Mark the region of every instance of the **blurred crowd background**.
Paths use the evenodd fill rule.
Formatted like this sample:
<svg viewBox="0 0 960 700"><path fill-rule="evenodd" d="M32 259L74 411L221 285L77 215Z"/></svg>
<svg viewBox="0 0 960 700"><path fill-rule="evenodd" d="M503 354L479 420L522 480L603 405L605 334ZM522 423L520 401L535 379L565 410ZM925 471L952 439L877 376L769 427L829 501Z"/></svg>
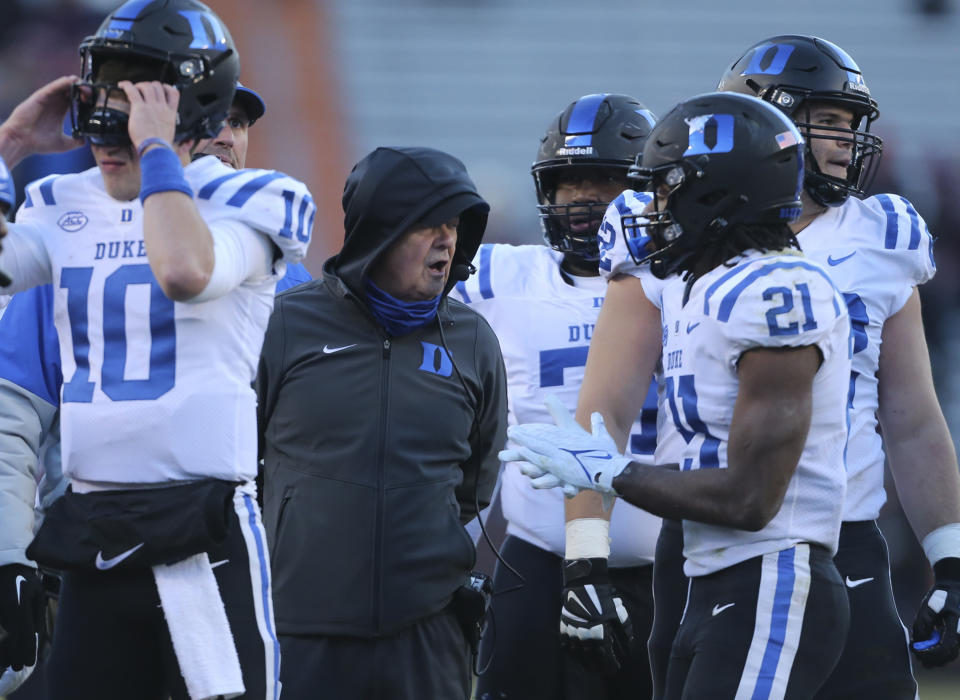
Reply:
<svg viewBox="0 0 960 700"><path fill-rule="evenodd" d="M242 80L265 98L268 113L252 130L248 166L279 169L308 182L319 207L308 268L317 276L324 258L337 250L342 238L341 186L352 164L377 145L430 145L460 157L493 207L486 240L534 244L541 241L530 169L540 138L552 118L579 95L597 92L627 93L639 98L658 115L681 99L713 89L724 70L751 44L776 34L814 34L840 45L856 59L882 114L874 130L884 137L884 154L873 192L896 192L912 200L936 237L937 277L922 288L926 329L939 396L956 442L960 443L960 369L952 360L960 356L960 132L960 0L809 0L792 4L753 0L719 3L708 0L340 0L206 0L228 24L241 54ZM37 87L52 78L79 71L78 45L121 0L3 0L4 20L0 25L0 119ZM881 517L894 564L894 581L902 616L909 621L929 582L924 557L893 497ZM85 148L64 155L29 159L14 172L20 186L44 173L77 170L93 165ZM960 685L960 664L937 675Z"/></svg>

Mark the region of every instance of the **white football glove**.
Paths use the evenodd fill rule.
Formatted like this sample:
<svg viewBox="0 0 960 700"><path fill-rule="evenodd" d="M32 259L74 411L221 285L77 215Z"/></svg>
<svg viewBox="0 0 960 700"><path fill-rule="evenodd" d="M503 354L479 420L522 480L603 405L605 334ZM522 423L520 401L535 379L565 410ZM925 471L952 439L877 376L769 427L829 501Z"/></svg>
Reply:
<svg viewBox="0 0 960 700"><path fill-rule="evenodd" d="M535 488L561 488L568 497L582 490L589 489L610 496L616 495L611 482L632 460L620 454L613 439L606 430L601 414L594 412L591 417L592 435L582 428L555 395L549 395L544 403L557 424L526 424L511 426L508 430L508 436L518 447L499 452L499 458L506 462L519 462L520 471L531 479Z"/></svg>

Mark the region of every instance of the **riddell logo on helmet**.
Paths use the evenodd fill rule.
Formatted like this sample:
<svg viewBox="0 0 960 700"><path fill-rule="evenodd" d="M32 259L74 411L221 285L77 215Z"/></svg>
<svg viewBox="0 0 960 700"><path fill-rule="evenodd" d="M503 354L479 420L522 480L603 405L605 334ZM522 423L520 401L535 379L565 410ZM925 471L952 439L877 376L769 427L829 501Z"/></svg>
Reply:
<svg viewBox="0 0 960 700"><path fill-rule="evenodd" d="M851 81L847 81L847 88L855 91L864 93L868 95L870 94L868 87L862 82Z"/></svg>
<svg viewBox="0 0 960 700"><path fill-rule="evenodd" d="M594 148L590 145L585 147L565 147L559 148L556 152L556 156L588 155L594 155Z"/></svg>

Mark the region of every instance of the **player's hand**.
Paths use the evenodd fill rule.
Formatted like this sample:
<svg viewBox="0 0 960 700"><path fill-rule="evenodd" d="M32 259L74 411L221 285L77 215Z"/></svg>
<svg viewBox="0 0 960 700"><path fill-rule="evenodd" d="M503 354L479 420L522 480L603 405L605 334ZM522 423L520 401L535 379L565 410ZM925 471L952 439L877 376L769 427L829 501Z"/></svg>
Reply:
<svg viewBox="0 0 960 700"><path fill-rule="evenodd" d="M0 157L4 158L8 167L13 168L26 156L36 153L61 152L82 146L84 142L63 133L63 123L71 104L71 87L79 79L75 76L66 76L57 79L40 88L18 105L0 127Z"/></svg>
<svg viewBox="0 0 960 700"><path fill-rule="evenodd" d="M560 627L561 645L577 658L586 669L610 674L615 673L626 661L633 634L628 612L615 588L610 584L606 558L592 558L587 559L563 560L564 583Z"/></svg>
<svg viewBox="0 0 960 700"><path fill-rule="evenodd" d="M934 564L935 583L924 598L913 625L911 639L911 650L924 666L930 668L944 665L956 659L960 653L960 558L947 557Z"/></svg>
<svg viewBox="0 0 960 700"><path fill-rule="evenodd" d="M35 568L19 564L0 565L0 625L7 632L7 636L0 644L0 670L9 667L16 671L36 664L38 640L44 624L44 596L40 576Z"/></svg>
<svg viewBox="0 0 960 700"><path fill-rule="evenodd" d="M128 128L130 138L135 150L138 150L141 143L148 138L160 138L173 145L178 118L179 92L176 87L156 81L140 82L135 84L128 81L119 81L117 85L126 95L130 105Z"/></svg>
<svg viewBox="0 0 960 700"><path fill-rule="evenodd" d="M520 471L532 479L534 487L539 488L566 487L573 487L579 490L590 489L609 495L615 495L611 482L632 460L620 454L613 439L606 430L602 416L598 412L591 415L592 434L583 429L555 395L550 395L545 403L557 425L527 424L511 426L507 434L517 447L500 451L500 460L521 462Z"/></svg>

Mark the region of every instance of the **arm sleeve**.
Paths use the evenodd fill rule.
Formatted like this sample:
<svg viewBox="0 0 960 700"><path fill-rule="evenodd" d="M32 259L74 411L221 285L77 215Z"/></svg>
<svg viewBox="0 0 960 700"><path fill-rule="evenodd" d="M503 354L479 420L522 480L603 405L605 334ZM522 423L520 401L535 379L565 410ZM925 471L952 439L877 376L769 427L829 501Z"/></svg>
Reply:
<svg viewBox="0 0 960 700"><path fill-rule="evenodd" d="M734 277L710 300L707 325L722 336L723 340L710 346L724 353L723 361L728 370L736 374L740 355L753 348L776 348L818 346L825 361L838 352L849 353L849 322L846 305L825 271L815 264L806 261L775 259L771 263L759 262L744 269L743 273ZM839 324L844 331L838 335L836 329Z"/></svg>
<svg viewBox="0 0 960 700"><path fill-rule="evenodd" d="M891 298L887 316L891 316L903 308L912 293L914 287L926 283L936 274L933 246L935 241L925 222L910 201L900 195L880 194L867 200L870 205L879 209L883 218L883 250L891 279L898 277L909 283L898 286L898 293Z"/></svg>
<svg viewBox="0 0 960 700"><path fill-rule="evenodd" d="M34 515L40 471L39 462L41 446L56 417L57 408L23 388L5 379L0 379L0 512L3 516L0 531L0 565L14 563L36 566L26 558L25 550L33 538Z"/></svg>
<svg viewBox="0 0 960 700"><path fill-rule="evenodd" d="M247 225L235 220L221 220L209 225L214 241L214 266L209 282L202 292L186 303L201 303L222 297L246 281L272 276L273 247L269 239Z"/></svg>
<svg viewBox="0 0 960 700"><path fill-rule="evenodd" d="M477 504L482 511L490 502L500 468L498 453L506 441L507 413L507 391L506 374L498 340L488 323L478 316L477 361L477 370L480 381L480 391L474 428L470 438L471 456L462 467L464 478L456 492L461 511L461 523L466 524L477 515Z"/></svg>
<svg viewBox="0 0 960 700"><path fill-rule="evenodd" d="M51 470L45 477L41 494L43 502L48 503L61 493L65 485L61 474L58 424L60 387L62 380L56 330L53 324L52 287L45 285L16 295L0 318L0 337L8 339L0 347L0 513L3 517L0 529L0 563L29 563L23 551L33 538L37 485L41 478L40 461ZM9 339L16 339L15 346Z"/></svg>
<svg viewBox="0 0 960 700"><path fill-rule="evenodd" d="M42 228L36 224L18 223L8 225L8 233L0 242L0 269L11 278L12 284L6 287L0 287L0 293L11 294L35 287L52 281L52 264L42 236Z"/></svg>

